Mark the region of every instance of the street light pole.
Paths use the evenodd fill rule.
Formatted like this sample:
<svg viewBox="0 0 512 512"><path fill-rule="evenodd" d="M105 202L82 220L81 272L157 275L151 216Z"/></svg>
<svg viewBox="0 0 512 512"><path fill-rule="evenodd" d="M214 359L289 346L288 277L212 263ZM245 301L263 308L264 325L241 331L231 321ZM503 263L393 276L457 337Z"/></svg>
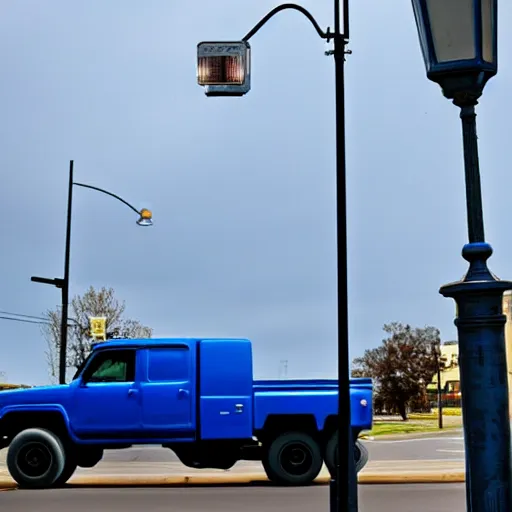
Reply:
<svg viewBox="0 0 512 512"><path fill-rule="evenodd" d="M476 128L475 98L455 98L454 103L462 109L460 115L462 124L469 243L464 246L461 256L469 262L469 269L463 280L440 287L440 294L455 299L458 307L458 317L455 321L459 337L459 355L466 461L466 496L469 512L491 512L495 510L512 510L512 478L508 383L504 331L506 319L502 311L503 292L512 288L512 282L499 280L488 268L487 261L493 252L491 246L485 242Z"/></svg>
<svg viewBox="0 0 512 512"><path fill-rule="evenodd" d="M466 499L468 512L512 511L512 469L508 386L504 329L507 317L503 314L503 293L512 288L512 282L499 280L488 268L487 261L493 252L491 246L485 242L475 108L487 82L498 73L497 53L497 0L452 0L448 2L427 2L423 0L411 0L428 79L439 84L445 97L451 100L460 110L463 140L465 186L469 243L462 248L462 256L469 264L469 268L462 280L440 287L440 293L457 301L458 316L455 321L459 338L459 355L466 467Z"/></svg>
<svg viewBox="0 0 512 512"><path fill-rule="evenodd" d="M437 380L437 395L438 417L438 428L443 430L443 402L442 397L441 374L441 362L440 343L438 351L438 346L435 342L432 347L435 355L436 372Z"/></svg>
<svg viewBox="0 0 512 512"><path fill-rule="evenodd" d="M113 197L127 206L140 216L136 223L141 226L152 226L152 213L146 209L139 210L122 198L106 190L86 184L74 182L74 161L71 159L69 169L69 178L67 207L66 230L65 249L64 272L64 277L51 279L42 277L32 276L30 281L34 282L51 285L61 289L61 316L60 335L59 358L59 384L66 384L67 355L69 312L69 287L70 265L71 233L72 210L73 188L75 186L92 189Z"/></svg>
<svg viewBox="0 0 512 512"><path fill-rule="evenodd" d="M354 458L355 450L351 425L350 366L348 336L347 222L345 136L345 111L344 78L345 55L351 52L347 48L349 34L349 0L334 0L334 33L329 28L324 32L309 11L299 5L290 3L282 4L272 10L265 16L238 42L203 42L198 45L198 83L205 87L206 96L242 96L250 90L249 41L269 20L279 12L288 9L299 11L309 20L320 37L328 42L334 40L334 49L325 53L334 56L335 70L336 178L337 256L338 337L338 442L336 450L336 469L331 476L330 489L330 512L357 512L357 478ZM213 59L210 66L207 59Z"/></svg>
<svg viewBox="0 0 512 512"><path fill-rule="evenodd" d="M334 0L334 47L336 124L336 197L337 219L337 281L338 315L338 427L339 433L337 475L330 483L330 500L331 512L358 512L357 476L355 468L351 422L350 377L348 298L348 259L347 236L346 163L345 108L345 57L349 34L349 0L343 0L343 13L340 12L340 0ZM343 28L341 24L341 15L343 15Z"/></svg>
<svg viewBox="0 0 512 512"><path fill-rule="evenodd" d="M71 239L72 202L73 192L73 169L74 161L70 160L67 210L67 211L64 270L64 276L61 291L62 296L61 319L61 330L59 360L59 384L65 384L66 380L67 356L68 324L69 292L70 251Z"/></svg>

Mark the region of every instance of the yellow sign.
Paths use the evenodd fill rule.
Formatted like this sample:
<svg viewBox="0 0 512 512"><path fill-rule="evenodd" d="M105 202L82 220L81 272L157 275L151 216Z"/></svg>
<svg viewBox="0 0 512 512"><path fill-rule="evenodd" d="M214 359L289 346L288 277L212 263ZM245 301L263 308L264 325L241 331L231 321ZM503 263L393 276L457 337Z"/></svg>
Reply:
<svg viewBox="0 0 512 512"><path fill-rule="evenodd" d="M90 331L91 337L95 340L101 340L106 341L106 317L90 317Z"/></svg>

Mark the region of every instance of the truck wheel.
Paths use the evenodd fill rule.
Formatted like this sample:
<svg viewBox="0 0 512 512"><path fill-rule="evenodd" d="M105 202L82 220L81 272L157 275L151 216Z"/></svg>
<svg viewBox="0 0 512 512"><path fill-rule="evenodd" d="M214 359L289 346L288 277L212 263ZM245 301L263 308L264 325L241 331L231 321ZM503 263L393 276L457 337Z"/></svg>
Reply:
<svg viewBox="0 0 512 512"><path fill-rule="evenodd" d="M304 486L312 483L319 474L322 468L323 462L321 451L319 445L310 435L300 432L290 432L281 435L271 442L263 458L263 466L270 481L283 485Z"/></svg>
<svg viewBox="0 0 512 512"><path fill-rule="evenodd" d="M57 488L65 485L75 472L77 468L77 462L75 457L70 454L66 454L66 459L65 463L64 468L60 476L56 479L52 485L53 488Z"/></svg>
<svg viewBox="0 0 512 512"><path fill-rule="evenodd" d="M336 432L331 437L327 444L325 452L325 463L331 475L334 476L336 472L336 468L338 444L338 433ZM364 468L368 461L368 452L365 446L357 439L354 445L354 457L356 469L356 474Z"/></svg>
<svg viewBox="0 0 512 512"><path fill-rule="evenodd" d="M16 435L9 447L7 457L7 466L12 477L21 487L34 489L49 488L62 475L65 465L65 453L61 442L55 434L46 430L34 428L25 430Z"/></svg>

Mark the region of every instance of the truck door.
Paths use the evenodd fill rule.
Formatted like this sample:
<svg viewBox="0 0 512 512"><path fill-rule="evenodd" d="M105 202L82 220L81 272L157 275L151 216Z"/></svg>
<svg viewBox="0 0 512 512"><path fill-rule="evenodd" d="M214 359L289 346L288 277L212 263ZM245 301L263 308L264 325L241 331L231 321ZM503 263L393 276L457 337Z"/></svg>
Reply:
<svg viewBox="0 0 512 512"><path fill-rule="evenodd" d="M252 352L250 342L246 340L202 340L200 344L200 386L198 393L200 397L200 412L201 416L200 429L201 439L251 439L253 434L253 409L252 405L253 387Z"/></svg>
<svg viewBox="0 0 512 512"><path fill-rule="evenodd" d="M173 439L193 439L195 435L195 352L187 343L166 346L150 347L144 350L146 359L146 375L141 383L142 403L142 422L144 434L150 437L157 437Z"/></svg>
<svg viewBox="0 0 512 512"><path fill-rule="evenodd" d="M109 349L98 351L85 369L74 393L73 400L69 407L71 426L78 436L85 437L99 438L126 437L135 436L140 428L140 417L141 411L139 391L136 381L137 360L137 349Z"/></svg>

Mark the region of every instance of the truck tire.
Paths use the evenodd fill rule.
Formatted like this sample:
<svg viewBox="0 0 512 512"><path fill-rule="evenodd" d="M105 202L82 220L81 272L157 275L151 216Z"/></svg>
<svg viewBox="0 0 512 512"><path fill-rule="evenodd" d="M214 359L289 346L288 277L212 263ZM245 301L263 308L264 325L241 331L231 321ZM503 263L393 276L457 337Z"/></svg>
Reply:
<svg viewBox="0 0 512 512"><path fill-rule="evenodd" d="M65 467L65 453L62 443L56 435L44 429L32 428L23 431L16 435L10 444L7 456L7 466L12 477L22 488L42 489L51 487L61 475Z"/></svg>
<svg viewBox="0 0 512 512"><path fill-rule="evenodd" d="M65 450L66 459L64 469L60 476L56 480L51 487L56 488L61 487L66 484L73 475L78 467L87 468L91 468L98 464L98 462L103 458L103 449L98 449L90 448L86 451L82 450L77 450L76 447L68 446Z"/></svg>
<svg viewBox="0 0 512 512"><path fill-rule="evenodd" d="M323 465L323 460L320 448L314 438L307 434L302 432L290 432L280 435L271 442L266 451L263 458L263 466L270 481L281 485L294 486L303 486L311 484L319 474Z"/></svg>
<svg viewBox="0 0 512 512"><path fill-rule="evenodd" d="M336 431L330 439L327 444L325 452L325 463L331 475L335 475L336 467L338 444L338 434ZM358 473L364 468L368 461L368 452L365 446L358 440L354 444L354 458L356 469L356 473Z"/></svg>
<svg viewBox="0 0 512 512"><path fill-rule="evenodd" d="M60 476L56 479L52 485L53 488L58 488L64 486L69 480L73 475L78 467L76 459L73 455L67 454L65 463L64 468Z"/></svg>

